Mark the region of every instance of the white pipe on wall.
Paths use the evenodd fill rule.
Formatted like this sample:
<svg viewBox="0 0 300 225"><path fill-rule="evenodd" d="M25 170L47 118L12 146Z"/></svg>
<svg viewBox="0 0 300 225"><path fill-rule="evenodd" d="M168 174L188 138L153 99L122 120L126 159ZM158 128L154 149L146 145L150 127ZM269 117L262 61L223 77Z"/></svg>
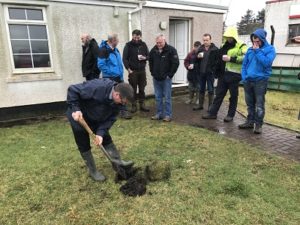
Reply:
<svg viewBox="0 0 300 225"><path fill-rule="evenodd" d="M128 38L129 42L131 40L132 26L132 14L140 11L141 10L142 10L143 3L141 2L140 2L138 7L130 11L128 11L128 33L129 31L128 36L129 34Z"/></svg>

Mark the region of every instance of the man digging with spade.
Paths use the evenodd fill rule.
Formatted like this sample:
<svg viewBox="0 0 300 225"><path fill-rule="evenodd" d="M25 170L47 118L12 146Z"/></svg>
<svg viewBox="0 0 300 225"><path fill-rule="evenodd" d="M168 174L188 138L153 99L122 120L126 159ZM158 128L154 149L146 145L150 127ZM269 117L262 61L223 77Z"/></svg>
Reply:
<svg viewBox="0 0 300 225"><path fill-rule="evenodd" d="M81 155L87 166L89 171L89 175L96 181L104 181L105 177L97 170L91 150L89 134L78 122L79 120L84 118L91 129L96 135L94 142L97 146L103 146L115 163L119 166L129 167L133 165L132 161L122 161L120 155L108 131L116 120L116 117L119 112L122 105L126 105L128 101L132 102L134 98L132 87L126 83L117 83L108 79L95 79L81 83L69 86L67 96L67 105L68 103L67 117L70 123L74 136L75 140Z"/></svg>

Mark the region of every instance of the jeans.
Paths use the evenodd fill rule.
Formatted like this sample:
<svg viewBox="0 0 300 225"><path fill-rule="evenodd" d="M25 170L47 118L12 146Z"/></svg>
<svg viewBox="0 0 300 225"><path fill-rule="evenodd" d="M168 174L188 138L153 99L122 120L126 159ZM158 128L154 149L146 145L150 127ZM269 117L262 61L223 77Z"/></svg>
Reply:
<svg viewBox="0 0 300 225"><path fill-rule="evenodd" d="M207 85L207 90L209 94L214 94L214 78L213 74L209 73L201 73L199 79L200 90L200 94L205 94L206 88L206 83Z"/></svg>
<svg viewBox="0 0 300 225"><path fill-rule="evenodd" d="M228 82L223 76L218 79L218 83L216 89L216 95L212 104L209 110L209 114L213 115L217 115L217 114L225 96L226 96L227 91L229 90L230 94L229 103L229 107L227 115L231 117L235 116L238 100L238 91L239 81L232 81Z"/></svg>
<svg viewBox="0 0 300 225"><path fill-rule="evenodd" d="M129 77L128 80L129 84L131 85L134 91L134 97L137 102L138 99L140 103L144 102L145 98L145 88L147 83L146 76L146 72L144 71L133 71L132 73L127 76ZM137 91L138 89L138 93Z"/></svg>
<svg viewBox="0 0 300 225"><path fill-rule="evenodd" d="M165 80L159 81L153 78L154 90L155 94L156 106L156 115L161 118L163 118L167 116L171 118L172 116L172 101L171 97L172 91L172 78L171 80L168 76Z"/></svg>
<svg viewBox="0 0 300 225"><path fill-rule="evenodd" d="M72 112L69 108L66 114L71 126L75 140L76 143L78 148L81 153L89 151L91 149L90 142L89 134L87 132L79 123L80 122L75 121L72 116ZM102 145L105 146L111 143L112 143L112 139L108 131L106 134L101 138L103 138L103 142ZM97 128L95 125L96 124L89 123L89 121L87 119L86 121L94 133L96 132Z"/></svg>
<svg viewBox="0 0 300 225"><path fill-rule="evenodd" d="M251 123L254 123L258 125L262 125L265 113L265 95L267 91L267 88L268 80L260 80L258 81L245 81L244 84L245 99L247 106L248 115L247 116L247 121Z"/></svg>

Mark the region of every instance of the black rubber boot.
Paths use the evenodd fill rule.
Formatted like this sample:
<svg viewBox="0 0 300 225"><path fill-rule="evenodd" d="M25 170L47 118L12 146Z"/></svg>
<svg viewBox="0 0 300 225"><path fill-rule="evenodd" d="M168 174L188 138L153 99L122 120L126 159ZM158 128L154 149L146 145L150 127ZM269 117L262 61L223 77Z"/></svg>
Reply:
<svg viewBox="0 0 300 225"><path fill-rule="evenodd" d="M91 176L93 180L98 181L104 181L106 178L98 171L97 171L93 156L91 150L90 150L86 152L82 152L81 155L89 171L89 175Z"/></svg>
<svg viewBox="0 0 300 225"><path fill-rule="evenodd" d="M122 160L118 151L115 145L113 144L115 143L111 143L105 146L104 147L107 152L111 157L115 163L119 164L119 165L127 167L132 165L134 164L133 161L126 161Z"/></svg>
<svg viewBox="0 0 300 225"><path fill-rule="evenodd" d="M133 103L132 104L131 109L131 113L133 113L137 112L137 103L135 102Z"/></svg>
<svg viewBox="0 0 300 225"><path fill-rule="evenodd" d="M208 94L208 110L209 110L213 102L214 98L214 94Z"/></svg>
<svg viewBox="0 0 300 225"><path fill-rule="evenodd" d="M184 103L188 104L192 104L194 97L195 92L193 91L189 91L189 99Z"/></svg>
<svg viewBox="0 0 300 225"><path fill-rule="evenodd" d="M139 103L140 107L140 111L147 112L151 111L150 110L150 109L146 107L144 102L143 101Z"/></svg>
<svg viewBox="0 0 300 225"><path fill-rule="evenodd" d="M196 101L198 98L199 102L195 107L194 105L193 109L194 111L198 110L202 110L203 108L204 99L205 95L204 94L196 93Z"/></svg>

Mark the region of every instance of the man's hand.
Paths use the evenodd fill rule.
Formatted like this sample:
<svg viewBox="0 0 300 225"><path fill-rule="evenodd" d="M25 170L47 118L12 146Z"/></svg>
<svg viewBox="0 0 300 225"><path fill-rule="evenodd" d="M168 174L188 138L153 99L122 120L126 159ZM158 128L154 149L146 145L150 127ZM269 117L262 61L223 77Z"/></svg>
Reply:
<svg viewBox="0 0 300 225"><path fill-rule="evenodd" d="M253 49L259 49L259 47L258 43L254 42L253 45Z"/></svg>
<svg viewBox="0 0 300 225"><path fill-rule="evenodd" d="M73 112L72 115L72 116L75 121L80 121L78 120L83 118L82 112L80 111L75 111L77 112Z"/></svg>
<svg viewBox="0 0 300 225"><path fill-rule="evenodd" d="M103 139L101 136L97 135L96 135L94 140L94 144L98 146L102 145Z"/></svg>
<svg viewBox="0 0 300 225"><path fill-rule="evenodd" d="M129 68L128 67L128 73L130 74L134 72Z"/></svg>

